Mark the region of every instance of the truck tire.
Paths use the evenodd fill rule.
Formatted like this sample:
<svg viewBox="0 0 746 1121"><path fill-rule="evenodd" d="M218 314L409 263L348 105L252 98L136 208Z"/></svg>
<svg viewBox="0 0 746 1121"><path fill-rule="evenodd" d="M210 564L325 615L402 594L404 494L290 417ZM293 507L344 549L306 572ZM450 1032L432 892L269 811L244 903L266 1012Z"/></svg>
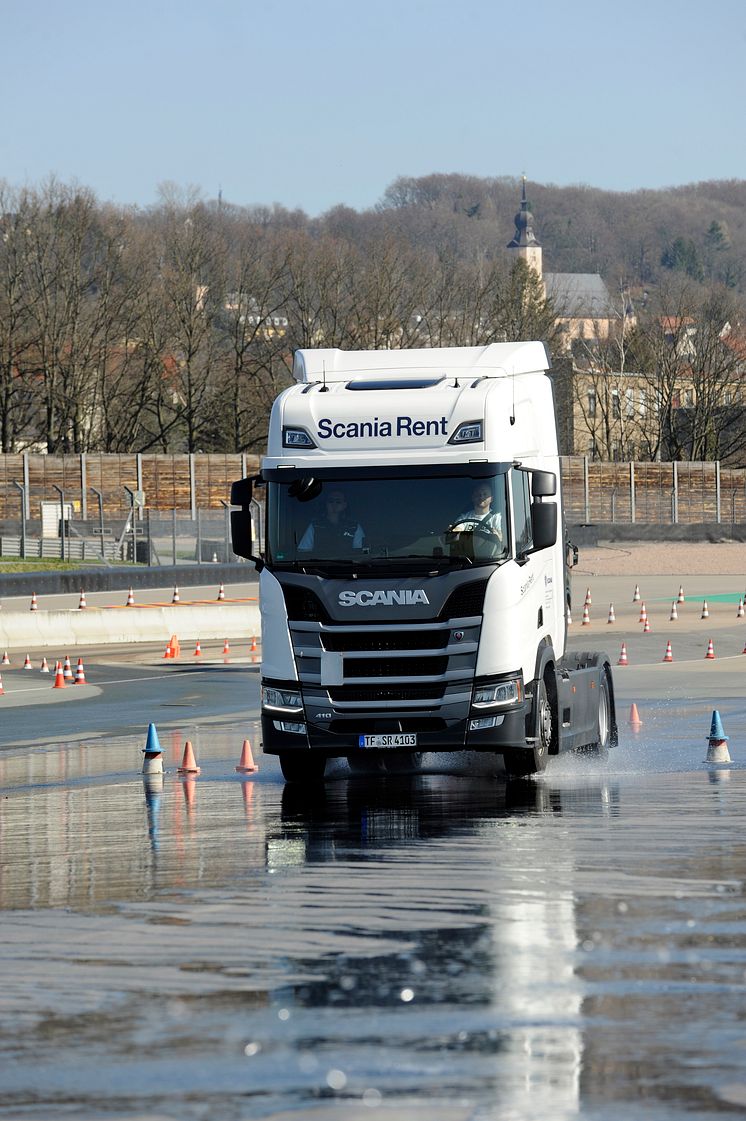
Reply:
<svg viewBox="0 0 746 1121"><path fill-rule="evenodd" d="M279 757L280 766L285 780L290 783L297 783L318 784L323 780L326 766L326 757L316 752L306 751L292 751L290 752L280 752Z"/></svg>
<svg viewBox="0 0 746 1121"><path fill-rule="evenodd" d="M540 681L538 696L538 720L537 737L533 746L506 751L504 755L504 764L506 772L510 778L525 778L545 770L549 753L552 751L557 732L556 721L556 704L553 698L554 692L546 675Z"/></svg>
<svg viewBox="0 0 746 1121"><path fill-rule="evenodd" d="M606 756L611 745L612 731L612 713L610 688L607 669L605 665L599 685L597 729L597 739L589 745L589 753L602 758Z"/></svg>

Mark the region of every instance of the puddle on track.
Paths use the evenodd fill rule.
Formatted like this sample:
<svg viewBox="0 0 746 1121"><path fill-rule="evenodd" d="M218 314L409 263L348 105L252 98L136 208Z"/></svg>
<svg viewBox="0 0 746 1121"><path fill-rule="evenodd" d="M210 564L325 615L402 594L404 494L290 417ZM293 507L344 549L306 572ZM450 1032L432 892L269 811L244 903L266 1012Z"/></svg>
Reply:
<svg viewBox="0 0 746 1121"><path fill-rule="evenodd" d="M0 1117L152 1118L379 1117L443 1119L707 1117L745 1107L746 908L744 904L746 777L736 744L746 744L746 714L733 702L721 709L736 763L725 769L703 765L711 707L650 706L636 737L623 727L622 742L605 761L563 756L534 784L440 773L369 779L339 777L315 793L283 786L275 762L260 757L260 774L244 782L235 773L243 732L219 726L187 728L203 773L194 781L176 776L184 733L160 734L167 772L162 782L146 783L138 772L143 744L129 737L5 753L0 769L0 904L3 909L3 981L0 990Z"/></svg>

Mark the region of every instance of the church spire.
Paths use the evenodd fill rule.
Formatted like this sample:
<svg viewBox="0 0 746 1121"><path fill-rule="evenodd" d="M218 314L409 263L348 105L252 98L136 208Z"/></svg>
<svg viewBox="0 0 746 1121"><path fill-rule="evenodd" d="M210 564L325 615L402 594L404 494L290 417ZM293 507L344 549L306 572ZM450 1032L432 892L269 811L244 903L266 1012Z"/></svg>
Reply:
<svg viewBox="0 0 746 1121"><path fill-rule="evenodd" d="M526 194L526 176L522 175L522 189L520 210L514 217L516 232L513 238L508 244L508 248L515 249L530 246L541 247L533 229L533 217Z"/></svg>
<svg viewBox="0 0 746 1121"><path fill-rule="evenodd" d="M512 240L508 243L507 248L514 252L516 256L524 260L534 272L543 286L543 274L542 247L533 230L533 220L526 194L526 175L522 179L522 185L520 209L514 218L516 231Z"/></svg>

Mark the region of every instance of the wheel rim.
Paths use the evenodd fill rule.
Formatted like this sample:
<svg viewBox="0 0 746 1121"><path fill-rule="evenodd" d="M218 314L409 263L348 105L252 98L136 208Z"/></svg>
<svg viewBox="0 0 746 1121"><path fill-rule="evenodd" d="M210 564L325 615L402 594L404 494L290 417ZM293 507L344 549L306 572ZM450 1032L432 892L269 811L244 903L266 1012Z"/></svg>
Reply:
<svg viewBox="0 0 746 1121"><path fill-rule="evenodd" d="M542 682L540 702L539 723L539 738L537 746L538 754L543 755L548 751L551 744L552 736L552 712L545 684Z"/></svg>
<svg viewBox="0 0 746 1121"><path fill-rule="evenodd" d="M601 694L599 700L598 723L598 740L600 748L605 748L608 742L610 725L609 714L609 699L606 681L604 680L601 690Z"/></svg>

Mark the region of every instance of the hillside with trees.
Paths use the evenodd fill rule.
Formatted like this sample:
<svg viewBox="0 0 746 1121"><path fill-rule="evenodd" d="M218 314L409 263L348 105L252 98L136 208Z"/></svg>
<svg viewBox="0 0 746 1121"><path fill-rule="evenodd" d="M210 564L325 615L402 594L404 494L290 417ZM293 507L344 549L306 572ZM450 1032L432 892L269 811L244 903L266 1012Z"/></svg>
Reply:
<svg viewBox="0 0 746 1121"><path fill-rule="evenodd" d="M34 189L0 184L0 451L261 451L271 399L288 382L293 350L307 345L361 348L484 344L505 339L541 338L558 346L556 313L531 271L506 250L521 190L517 179L436 175L392 182L375 208L362 213L340 206L317 218L276 206L239 207L165 185L156 205L144 210L102 204L88 189L51 180ZM727 292L731 326L737 329L744 286L746 182L700 184L668 191L617 194L586 187L530 186L530 196L547 272L600 271L613 294L629 289L642 313L652 315L660 291L692 294L701 304L712 290Z"/></svg>

